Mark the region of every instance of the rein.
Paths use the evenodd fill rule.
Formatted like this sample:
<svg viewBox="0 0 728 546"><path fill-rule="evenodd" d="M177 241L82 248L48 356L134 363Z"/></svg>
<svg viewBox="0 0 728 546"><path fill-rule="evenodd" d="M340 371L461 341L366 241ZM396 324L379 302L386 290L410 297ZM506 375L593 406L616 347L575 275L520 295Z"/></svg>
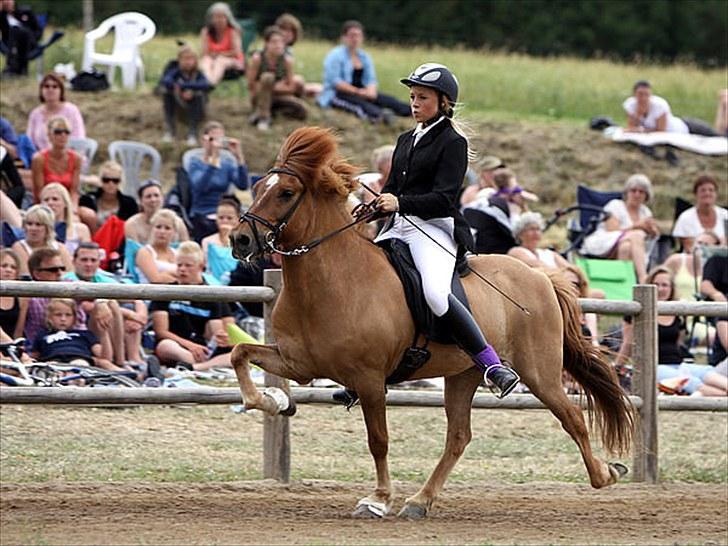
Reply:
<svg viewBox="0 0 728 546"><path fill-rule="evenodd" d="M275 224L256 214L249 212L244 213L240 218L240 223L247 223L253 233L258 249L267 250L283 256L299 256L307 253L327 240L355 226L360 223L365 222L378 213L374 210L357 216L355 220L325 235L315 239L306 244L302 244L290 250L284 250L277 247L277 240L287 225L289 221L299 206L306 192L306 185L303 190L291 207ZM299 175L288 168L281 167L269 170L267 175L279 173L293 176L303 183ZM257 224L261 224L270 230L262 239L257 229ZM363 206L359 205L355 210Z"/></svg>

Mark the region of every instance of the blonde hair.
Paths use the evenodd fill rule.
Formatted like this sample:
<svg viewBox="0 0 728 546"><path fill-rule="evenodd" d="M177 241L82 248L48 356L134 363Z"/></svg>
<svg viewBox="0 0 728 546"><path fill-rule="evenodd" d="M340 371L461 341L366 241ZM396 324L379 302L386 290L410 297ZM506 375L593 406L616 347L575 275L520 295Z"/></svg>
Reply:
<svg viewBox="0 0 728 546"><path fill-rule="evenodd" d="M48 121L47 125L47 129L49 133L57 127L62 126L70 132L72 130L72 126L70 122L66 117L62 116L54 116Z"/></svg>
<svg viewBox="0 0 728 546"><path fill-rule="evenodd" d="M121 180L121 186L125 183L124 171L122 165L115 161L111 160L108 160L102 164L99 170L99 178L106 172L113 172L119 175Z"/></svg>
<svg viewBox="0 0 728 546"><path fill-rule="evenodd" d="M151 217L150 222L153 227L160 220L166 220L170 222L173 229L177 230L177 216L175 212L169 209L161 208Z"/></svg>
<svg viewBox="0 0 728 546"><path fill-rule="evenodd" d="M201 248L199 244L194 241L185 241L178 246L177 253L177 257L187 256L194 258L197 263L200 264L204 263L204 256Z"/></svg>
<svg viewBox="0 0 728 546"><path fill-rule="evenodd" d="M66 298L52 298L49 302L46 309L46 313L45 320L47 328L53 328L50 322L50 316L52 311L56 308L62 305L66 306L72 310L72 314L76 317L77 313L77 305L74 299Z"/></svg>
<svg viewBox="0 0 728 546"><path fill-rule="evenodd" d="M46 227L46 237L43 243L43 246L49 246L56 241L55 232L55 220L53 212L46 205L34 205L28 209L23 220L23 226L25 227L28 221L36 221Z"/></svg>
<svg viewBox="0 0 728 546"><path fill-rule="evenodd" d="M51 191L57 191L60 195L65 207L63 218L62 220L66 225L67 232L70 233L73 228L73 220L72 203L70 195L67 189L61 183L54 182L43 187L40 194L41 203L43 200L44 194L47 194Z"/></svg>

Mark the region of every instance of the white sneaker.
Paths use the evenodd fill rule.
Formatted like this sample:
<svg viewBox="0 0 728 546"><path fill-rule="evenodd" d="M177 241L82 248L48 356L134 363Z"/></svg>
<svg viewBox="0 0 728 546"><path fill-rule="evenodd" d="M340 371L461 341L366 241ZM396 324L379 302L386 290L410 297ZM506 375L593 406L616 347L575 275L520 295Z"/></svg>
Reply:
<svg viewBox="0 0 728 546"><path fill-rule="evenodd" d="M186 140L186 145L191 147L195 147L198 143L196 137L192 135L189 135Z"/></svg>
<svg viewBox="0 0 728 546"><path fill-rule="evenodd" d="M170 143L174 142L174 138L172 134L168 132L165 132L162 138L162 142L165 143Z"/></svg>
<svg viewBox="0 0 728 546"><path fill-rule="evenodd" d="M270 120L263 118L258 121L256 125L257 129L261 131L268 131L270 128Z"/></svg>

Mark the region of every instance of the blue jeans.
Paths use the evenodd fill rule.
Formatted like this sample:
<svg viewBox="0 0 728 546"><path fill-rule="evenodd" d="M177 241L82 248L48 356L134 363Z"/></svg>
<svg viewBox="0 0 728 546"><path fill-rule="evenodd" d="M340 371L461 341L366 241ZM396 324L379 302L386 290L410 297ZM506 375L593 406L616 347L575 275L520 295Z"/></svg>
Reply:
<svg viewBox="0 0 728 546"><path fill-rule="evenodd" d="M707 373L714 371L714 367L708 365L690 364L684 363L682 364L659 364L657 370L657 381L659 382L668 379L681 376L690 378L688 382L683 389L686 393L691 394L697 391L699 387L703 384L703 379Z"/></svg>

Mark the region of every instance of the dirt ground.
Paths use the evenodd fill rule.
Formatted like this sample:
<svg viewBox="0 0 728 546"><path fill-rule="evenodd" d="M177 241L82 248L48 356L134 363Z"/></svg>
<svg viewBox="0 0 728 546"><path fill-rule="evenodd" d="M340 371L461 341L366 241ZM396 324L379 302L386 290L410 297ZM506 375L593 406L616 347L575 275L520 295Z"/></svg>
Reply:
<svg viewBox="0 0 728 546"><path fill-rule="evenodd" d="M404 521L390 515L381 521L352 520L350 513L359 497L367 494L367 485L316 481L295 482L287 486L268 481L203 484L89 483L3 484L0 489L0 543L5 544L488 544L728 544L728 491L725 485L672 484L663 486L621 485L599 492L584 485L549 483L514 485L473 484L448 486L426 521ZM395 510L400 509L405 495L414 493L414 485L400 485Z"/></svg>

